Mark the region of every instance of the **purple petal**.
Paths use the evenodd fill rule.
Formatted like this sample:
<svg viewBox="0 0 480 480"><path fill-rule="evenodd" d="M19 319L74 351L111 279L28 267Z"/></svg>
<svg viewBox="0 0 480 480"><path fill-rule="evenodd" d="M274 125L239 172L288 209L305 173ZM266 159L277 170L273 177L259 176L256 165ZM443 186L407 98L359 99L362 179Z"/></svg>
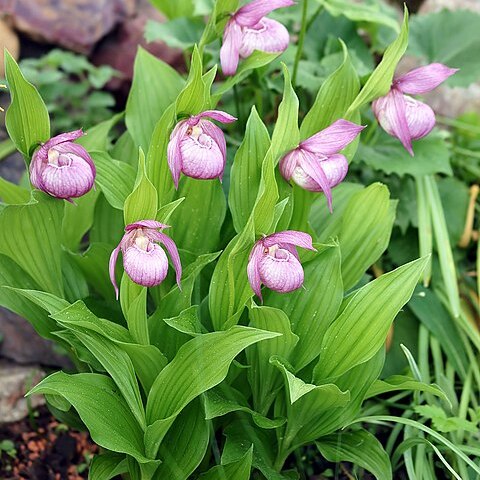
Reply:
<svg viewBox="0 0 480 480"><path fill-rule="evenodd" d="M288 153L280 160L279 167L281 173L285 180L290 181L294 172L294 171L298 164L298 158L301 154L298 148L293 150Z"/></svg>
<svg viewBox="0 0 480 480"><path fill-rule="evenodd" d="M243 27L242 32L243 34L241 46L239 52L241 58L247 58L256 50L269 53L280 53L286 50L289 44L290 39L288 31L281 23L267 18L263 18L256 24L250 27Z"/></svg>
<svg viewBox="0 0 480 480"><path fill-rule="evenodd" d="M339 152L355 139L357 136L365 127L356 124L343 119L339 119L330 126L301 142L300 147L315 153L319 153L328 156Z"/></svg>
<svg viewBox="0 0 480 480"><path fill-rule="evenodd" d="M249 261L247 267L247 276L251 287L253 291L259 298L262 302L261 285L261 281L259 271L259 262L263 255L263 248L262 242L261 240L255 244L250 254Z"/></svg>
<svg viewBox="0 0 480 480"><path fill-rule="evenodd" d="M178 189L178 185L180 177L182 166L182 159L180 149L180 144L183 139L186 135L186 133L189 127L186 121L182 121L177 124L170 136L170 139L167 148L167 157L168 165L172 175L174 183L176 189Z"/></svg>
<svg viewBox="0 0 480 480"><path fill-rule="evenodd" d="M330 188L333 188L342 182L348 172L348 162L345 156L341 154L330 155L327 159L321 161L320 164L324 173L327 178Z"/></svg>
<svg viewBox="0 0 480 480"><path fill-rule="evenodd" d="M406 116L406 100L402 93L396 89L392 89L387 95L374 101L372 105L372 109L381 127L389 134L399 139L407 151L413 156L413 151L411 141L411 137Z"/></svg>
<svg viewBox="0 0 480 480"><path fill-rule="evenodd" d="M115 291L116 298L118 301L119 291L118 286L116 282L115 273L115 268L118 257L121 247L121 243L119 243L119 244L112 252L109 262L109 271L110 279L114 287Z"/></svg>
<svg viewBox="0 0 480 480"><path fill-rule="evenodd" d="M239 63L239 52L242 40L242 34L240 25L232 17L227 24L224 31L222 46L220 50L220 59L223 75L230 76L235 74Z"/></svg>
<svg viewBox="0 0 480 480"><path fill-rule="evenodd" d="M54 150L58 151L58 152L67 154L71 153L80 157L88 163L93 171L94 175L96 175L96 168L94 163L91 157L85 148L81 145L75 143L69 142L64 142L54 146Z"/></svg>
<svg viewBox="0 0 480 480"><path fill-rule="evenodd" d="M179 287L181 287L181 283L182 269L180 257L175 242L171 238L164 234L160 232L152 232L152 238L161 243L165 246L172 260L172 262L176 272L176 281Z"/></svg>
<svg viewBox="0 0 480 480"><path fill-rule="evenodd" d="M422 138L428 134L432 130L435 125L435 115L432 109L426 104L410 97L405 96L406 108L406 118L411 138L415 140Z"/></svg>
<svg viewBox="0 0 480 480"><path fill-rule="evenodd" d="M123 257L124 270L131 279L138 284L147 287L152 287L160 284L166 277L168 270L168 260L166 255L162 248L158 244L151 243L146 251L134 244L124 252Z"/></svg>
<svg viewBox="0 0 480 480"><path fill-rule="evenodd" d="M234 19L242 26L252 26L256 24L264 17L276 9L286 7L293 6L295 3L291 0L254 0L239 9L235 14Z"/></svg>
<svg viewBox="0 0 480 480"><path fill-rule="evenodd" d="M303 248L311 250L316 251L312 244L312 238L308 233L292 230L288 230L269 235L262 240L264 247L271 247L278 244L289 244L297 246Z"/></svg>
<svg viewBox="0 0 480 480"><path fill-rule="evenodd" d="M47 150L61 143L66 142L72 142L77 139L84 135L82 129L81 129L70 132L61 134L51 138L42 146Z"/></svg>
<svg viewBox="0 0 480 480"><path fill-rule="evenodd" d="M317 158L313 154L308 152L304 152L305 154L299 158L299 165L307 175L313 179L318 185L326 196L329 209L331 213L333 213L332 204L332 198L331 187L328 179L322 167L323 161L321 161Z"/></svg>
<svg viewBox="0 0 480 480"><path fill-rule="evenodd" d="M143 221L138 221L134 223L130 224L125 227L125 231L128 232L135 229L140 228L144 228L161 229L170 228L170 226L154 220L141 220Z"/></svg>
<svg viewBox="0 0 480 480"><path fill-rule="evenodd" d="M213 119L222 123L230 123L234 122L238 119L237 118L225 112L216 110L208 110L196 115L196 117L201 118L208 117Z"/></svg>
<svg viewBox="0 0 480 480"><path fill-rule="evenodd" d="M421 94L426 93L434 89L447 79L449 77L458 71L458 69L448 67L440 63L433 63L426 66L417 68L400 77L393 82L393 87L399 89L402 93L411 94Z"/></svg>
<svg viewBox="0 0 480 480"><path fill-rule="evenodd" d="M304 273L303 268L299 260L286 249L279 248L272 254L264 254L258 264L258 269L261 281L269 289L282 293L287 293L295 290L302 286L304 279Z"/></svg>

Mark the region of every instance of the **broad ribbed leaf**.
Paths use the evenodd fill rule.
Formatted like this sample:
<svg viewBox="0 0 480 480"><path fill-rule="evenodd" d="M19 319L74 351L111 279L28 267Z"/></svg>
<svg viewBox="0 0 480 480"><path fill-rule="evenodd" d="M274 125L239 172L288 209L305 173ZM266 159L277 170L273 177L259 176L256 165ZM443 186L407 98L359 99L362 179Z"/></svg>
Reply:
<svg viewBox="0 0 480 480"><path fill-rule="evenodd" d="M21 204L28 203L31 195L31 191L19 186L0 177L0 198L4 203L11 204Z"/></svg>
<svg viewBox="0 0 480 480"><path fill-rule="evenodd" d="M305 276L304 287L288 294L280 294L273 292L268 292L265 297L266 303L284 311L290 320L292 329L299 339L292 355L288 360L295 366L296 370L300 370L318 356L321 350L321 341L327 329L337 314L343 298L343 288L341 272L341 258L339 245L330 245L321 247L319 252L314 259L304 264L304 272Z"/></svg>
<svg viewBox="0 0 480 480"><path fill-rule="evenodd" d="M343 51L343 62L325 81L318 92L314 103L302 122L300 130L300 138L305 139L325 128L335 121L343 116L358 93L360 86L358 76L352 64L347 48L344 43L340 40Z"/></svg>
<svg viewBox="0 0 480 480"><path fill-rule="evenodd" d="M253 448L253 444L242 458L234 462L228 464L215 466L207 472L199 477L199 480L250 480L250 475L252 462Z"/></svg>
<svg viewBox="0 0 480 480"><path fill-rule="evenodd" d="M248 371L248 377L253 396L253 405L258 412L266 415L279 390L283 385L281 374L274 366L269 363L270 358L275 355L289 361L293 350L299 340L298 336L292 333L289 317L280 309L264 306L258 307L254 305L249 310L250 326L264 330L281 333L281 336L253 345L246 350L248 361L251 367Z"/></svg>
<svg viewBox="0 0 480 480"><path fill-rule="evenodd" d="M50 197L39 192L35 192L30 203L25 205L13 205L5 207L0 213L0 253L7 255L22 267L36 282L44 290L62 297L63 294L63 285L61 269L61 258L62 250L60 242L62 215L63 217L64 202Z"/></svg>
<svg viewBox="0 0 480 480"><path fill-rule="evenodd" d="M109 480L128 471L127 461L124 455L109 452L99 455L95 455L90 465L88 480Z"/></svg>
<svg viewBox="0 0 480 480"><path fill-rule="evenodd" d="M267 129L253 106L247 122L245 136L235 156L232 167L230 180L229 201L229 205L232 215L235 229L239 234L246 224L254 206L260 185L262 166L263 161L270 145L270 138Z"/></svg>
<svg viewBox="0 0 480 480"><path fill-rule="evenodd" d="M156 218L158 207L157 191L147 176L145 160L145 155L140 147L139 154L139 163L135 185L131 194L126 198L124 208L124 214L125 224L127 225L136 221L145 220L151 220Z"/></svg>
<svg viewBox="0 0 480 480"><path fill-rule="evenodd" d="M408 43L408 34L409 30L408 23L408 11L405 5L403 24L400 33L393 43L388 46L380 63L371 75L348 110L349 113L352 113L363 105L379 97L387 94L391 86L396 67L406 50Z"/></svg>
<svg viewBox="0 0 480 480"><path fill-rule="evenodd" d="M133 81L126 107L125 123L136 145L146 150L147 152L155 125L169 105L174 102L185 82L178 73L166 63L150 54L140 46L135 60Z"/></svg>
<svg viewBox="0 0 480 480"><path fill-rule="evenodd" d="M316 446L324 457L330 462L337 463L345 461L350 462L363 468L373 473L377 480L388 480L392 479L392 469L389 457L382 445L375 436L365 430L362 429L357 431L349 432L342 431L341 433L323 437L320 441L316 442Z"/></svg>
<svg viewBox="0 0 480 480"><path fill-rule="evenodd" d="M185 178L180 182L179 195L186 198L172 214L170 222L172 226L172 236L178 245L182 248L198 254L218 250L220 239L220 230L226 214L226 200L219 179L201 181L190 178Z"/></svg>
<svg viewBox="0 0 480 480"><path fill-rule="evenodd" d="M209 425L205 418L204 410L199 400L194 400L184 409L176 419L161 445L159 451L159 457L162 461L153 479L160 480L166 479L173 480L187 480L195 469L202 461L209 444L210 434Z"/></svg>
<svg viewBox="0 0 480 480"><path fill-rule="evenodd" d="M354 367L372 358L384 343L391 324L398 312L410 298L428 259L422 258L398 268L391 272L385 274L358 290L347 300L347 304L340 315L329 327L322 341L322 348L319 361L314 370L314 378L319 381L332 377L337 377Z"/></svg>
<svg viewBox="0 0 480 480"><path fill-rule="evenodd" d="M4 56L5 68L5 73L11 96L11 103L5 115L5 124L10 137L28 162L33 149L42 142L48 141L50 134L50 124L48 112L44 102L35 87L25 79L14 59L6 49Z"/></svg>
<svg viewBox="0 0 480 480"><path fill-rule="evenodd" d="M99 445L112 451L130 455L140 462L147 462L144 453L142 430L132 414L127 404L110 378L103 375L88 373L83 373L72 375L68 375L62 372L56 372L45 379L32 389L29 394L42 394L59 395L72 404L87 427L94 441Z"/></svg>
<svg viewBox="0 0 480 480"><path fill-rule="evenodd" d="M90 152L96 166L97 171L96 182L107 200L114 208L122 210L126 199L132 190L135 180L135 171L133 167L124 162L112 159L108 154L104 152L94 151Z"/></svg>
<svg viewBox="0 0 480 480"><path fill-rule="evenodd" d="M376 380L367 392L366 398L370 398L385 393L400 391L418 391L430 393L443 399L448 401L446 395L437 385L424 383L407 376L401 375L394 375L382 380Z"/></svg>
<svg viewBox="0 0 480 480"><path fill-rule="evenodd" d="M109 134L112 129L123 117L123 113L120 113L88 129L85 133L86 134L75 141L85 147L89 151L93 150L102 151L109 150L111 143L109 139Z"/></svg>

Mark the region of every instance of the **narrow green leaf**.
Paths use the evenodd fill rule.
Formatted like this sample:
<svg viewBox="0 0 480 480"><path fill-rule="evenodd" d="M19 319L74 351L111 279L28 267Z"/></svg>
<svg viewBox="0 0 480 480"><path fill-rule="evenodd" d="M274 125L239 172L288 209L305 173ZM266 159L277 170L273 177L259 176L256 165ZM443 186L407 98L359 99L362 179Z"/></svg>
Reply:
<svg viewBox="0 0 480 480"><path fill-rule="evenodd" d="M319 380L339 376L352 368L372 358L384 343L391 324L398 312L410 298L428 259L423 258L402 266L391 272L385 274L358 290L351 297L340 315L329 327L322 341L322 349L319 361L314 370L314 379Z"/></svg>
<svg viewBox="0 0 480 480"><path fill-rule="evenodd" d="M136 221L156 219L158 204L157 192L154 186L149 179L146 171L145 156L141 147L139 150L139 164L137 173L137 177L133 191L125 200L124 212L125 224L127 225Z"/></svg>
<svg viewBox="0 0 480 480"><path fill-rule="evenodd" d="M174 102L185 82L178 73L170 66L149 53L140 46L134 64L134 73L132 85L126 106L125 123L136 145L147 151L149 146L153 131L157 122L169 105Z"/></svg>
<svg viewBox="0 0 480 480"><path fill-rule="evenodd" d="M28 163L33 149L42 142L48 141L50 134L50 124L48 112L44 102L35 87L26 80L14 59L6 49L4 51L5 73L11 96L11 103L5 115L5 124L10 137L19 151L23 154Z"/></svg>
<svg viewBox="0 0 480 480"><path fill-rule="evenodd" d="M396 67L406 50L408 43L408 11L405 5L404 14L404 18L401 30L398 36L393 43L388 46L380 63L369 78L354 101L350 106L347 113L352 113L366 103L386 94L390 88Z"/></svg>
<svg viewBox="0 0 480 480"><path fill-rule="evenodd" d="M347 461L366 469L372 473L379 480L388 480L392 479L392 469L389 457L376 437L364 429L350 432L343 432L324 437L315 443L321 453L328 461L336 463Z"/></svg>

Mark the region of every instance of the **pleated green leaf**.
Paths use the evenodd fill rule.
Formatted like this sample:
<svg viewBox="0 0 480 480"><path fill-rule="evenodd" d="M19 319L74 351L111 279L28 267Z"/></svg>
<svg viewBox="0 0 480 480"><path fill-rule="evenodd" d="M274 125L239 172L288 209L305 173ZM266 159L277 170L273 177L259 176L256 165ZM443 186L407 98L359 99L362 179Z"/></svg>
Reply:
<svg viewBox="0 0 480 480"><path fill-rule="evenodd" d="M394 375L382 380L376 380L371 386L367 393L366 398L370 398L385 393L400 391L418 391L430 393L443 399L448 402L448 400L444 392L437 385L424 383L407 376L401 375Z"/></svg>
<svg viewBox="0 0 480 480"><path fill-rule="evenodd" d="M391 272L385 274L355 292L346 302L348 302L340 315L329 327L322 341L322 348L319 361L314 370L314 378L319 381L327 378L339 376L354 367L372 358L383 345L392 322L399 311L410 298L428 259L422 258L402 266Z"/></svg>
<svg viewBox="0 0 480 480"><path fill-rule="evenodd" d="M377 480L388 480L392 479L392 469L389 457L382 445L375 436L363 429L351 432L349 431L324 437L315 443L321 453L328 461L336 463L345 461L364 468L374 474Z"/></svg>
<svg viewBox="0 0 480 480"><path fill-rule="evenodd" d="M250 480L250 476L253 453L253 444L241 459L225 465L219 465L212 468L207 472L199 477L200 480Z"/></svg>
<svg viewBox="0 0 480 480"><path fill-rule="evenodd" d="M39 192L35 192L30 203L25 205L9 205L0 212L0 253L7 255L26 271L43 290L59 296L63 296L63 285L61 267L61 258L62 250L60 241L64 202L50 197Z"/></svg>
<svg viewBox="0 0 480 480"><path fill-rule="evenodd" d="M408 20L408 11L405 5L404 14L404 18L401 30L398 36L393 43L389 45L384 54L381 62L373 72L348 110L348 113L352 113L363 105L379 97L387 94L391 86L396 67L406 50L408 43L408 35L409 31Z"/></svg>
<svg viewBox="0 0 480 480"><path fill-rule="evenodd" d="M48 140L50 136L50 124L48 112L44 102L35 87L26 80L14 59L6 49L4 53L5 71L6 78L10 90L11 98L11 103L5 115L5 124L10 137L13 141L17 149L24 155L25 159L29 162L31 154L37 145Z"/></svg>
<svg viewBox="0 0 480 480"><path fill-rule="evenodd" d="M0 177L0 198L4 203L11 204L21 204L28 203L30 198L31 194L30 190L28 190L4 179Z"/></svg>
<svg viewBox="0 0 480 480"><path fill-rule="evenodd" d="M155 125L169 105L174 102L178 94L183 87L184 81L180 75L169 65L149 53L140 46L134 64L134 73L132 85L126 107L125 123L136 145L147 151Z"/></svg>
<svg viewBox="0 0 480 480"><path fill-rule="evenodd" d="M117 476L128 472L128 468L126 459L124 455L123 455L110 452L99 455L95 455L90 465L88 480L109 480Z"/></svg>
<svg viewBox="0 0 480 480"><path fill-rule="evenodd" d="M262 166L263 161L270 145L270 139L269 134L254 106L252 110L248 119L244 138L235 156L232 167L231 172L229 196L229 206L233 219L235 229L239 234L246 224L254 206L260 185Z"/></svg>

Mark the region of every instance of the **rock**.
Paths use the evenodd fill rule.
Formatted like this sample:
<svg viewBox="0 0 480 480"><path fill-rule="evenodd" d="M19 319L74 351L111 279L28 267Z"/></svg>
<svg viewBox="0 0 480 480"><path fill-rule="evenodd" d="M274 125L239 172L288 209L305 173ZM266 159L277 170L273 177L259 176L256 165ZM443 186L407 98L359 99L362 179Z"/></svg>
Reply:
<svg viewBox="0 0 480 480"><path fill-rule="evenodd" d="M0 364L0 424L12 422L20 420L27 416L30 410L44 404L45 403L44 396L36 395L29 397L28 403L24 395L46 375L39 367L33 366L18 366L1 361Z"/></svg>
<svg viewBox="0 0 480 480"><path fill-rule="evenodd" d="M40 337L26 320L19 316L0 307L0 332L2 339L0 342L0 356L20 364L37 364L54 367L69 367L71 364L68 357L54 350L55 346L54 343Z"/></svg>
<svg viewBox="0 0 480 480"><path fill-rule="evenodd" d="M136 0L31 0L0 0L0 10L17 30L24 32L32 38L45 42L62 46L80 53L89 53L95 44L116 26L135 13Z"/></svg>
<svg viewBox="0 0 480 480"><path fill-rule="evenodd" d="M0 45L2 52L5 47L16 60L19 55L19 40L17 35L4 21L0 19ZM0 77L3 78L5 74L4 62L4 58L3 53L0 57Z"/></svg>
<svg viewBox="0 0 480 480"><path fill-rule="evenodd" d="M154 20L162 23L167 19L146 0L139 0L135 16L124 23L102 41L92 56L92 62L97 65L110 65L121 73L123 77L111 79L107 87L114 90L124 89L129 86L133 75L133 64L139 45L155 56L177 69L184 67L184 61L181 49L173 49L162 42L146 43L144 36L144 31L147 20Z"/></svg>

